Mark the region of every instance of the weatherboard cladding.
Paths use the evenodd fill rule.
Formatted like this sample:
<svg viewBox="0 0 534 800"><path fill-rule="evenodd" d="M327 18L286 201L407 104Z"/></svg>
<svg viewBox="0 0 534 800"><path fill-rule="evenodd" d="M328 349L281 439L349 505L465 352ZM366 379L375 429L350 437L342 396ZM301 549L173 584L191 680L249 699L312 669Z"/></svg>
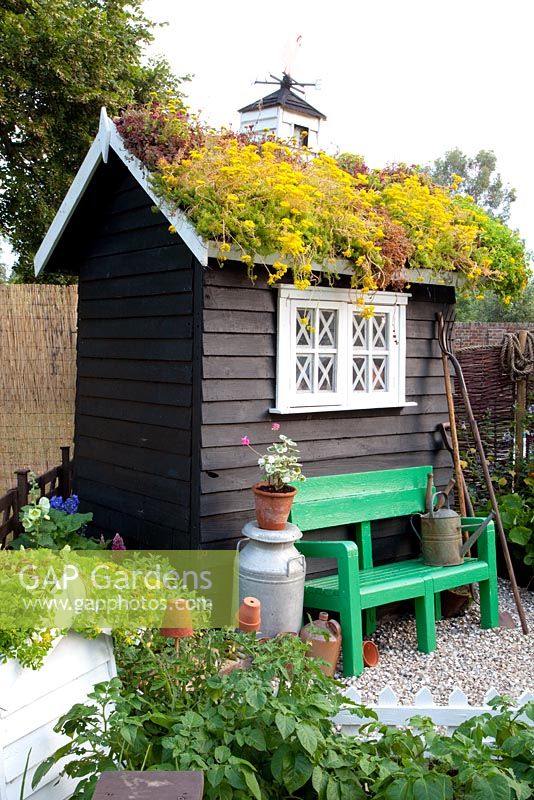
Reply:
<svg viewBox="0 0 534 800"><path fill-rule="evenodd" d="M299 442L307 475L320 475L434 463L438 485L449 478L450 463L434 432L447 413L439 354L434 337L434 314L455 299L453 289L413 285L407 315L408 354L407 395L419 405L399 410L333 412L270 417L268 410L274 403L276 328L276 292L261 279L252 287L241 264L228 262L222 270L214 260L204 269L179 237L168 232L168 219L152 210L152 200L111 150L108 165L100 165L53 253L46 269L79 273L78 374L75 431L75 485L84 509L93 511L96 530L108 536L119 530L131 546L169 548L234 547L243 524L254 515L250 485L259 478L254 454L239 444L244 433L261 449L273 440L271 421L276 421ZM376 528L375 554L379 560L399 558L417 547L407 530L387 522ZM351 530L328 530L328 538L351 536Z"/></svg>
<svg viewBox="0 0 534 800"><path fill-rule="evenodd" d="M99 191L86 193L69 227L71 267L79 274L78 369L75 432L75 485L84 509L93 511L95 529L109 535L119 530L133 546L168 548L197 546L190 533L196 529L191 511L192 427L192 400L195 380L193 331L195 271L201 268L181 239L168 233L168 221L152 210L152 201L115 156L110 155L110 165L100 168L93 182ZM50 269L59 264L59 251L55 251ZM81 247L74 248L74 241L83 237L88 232Z"/></svg>
<svg viewBox="0 0 534 800"><path fill-rule="evenodd" d="M447 419L440 353L434 337L435 314L454 302L454 290L445 287L411 286L412 297L407 308L407 399L419 405L401 409L331 412L282 416L269 414L268 409L274 405L276 334L276 293L261 279L252 287L240 265L227 263L222 270L213 265L204 271L203 351L200 526L202 544L208 547L233 547L244 523L253 517L253 497L249 487L258 480L256 456L239 442L245 433L260 452L277 436L271 429L272 420L281 423L283 431L299 442L306 475L313 476L430 464L434 466L438 485L445 484L450 476L450 459L436 435L436 426ZM406 522L403 529L389 521L375 526L375 556L378 561L404 557L418 549ZM327 538L347 538L352 533L346 529L327 531ZM311 538L322 537L319 532L310 534Z"/></svg>

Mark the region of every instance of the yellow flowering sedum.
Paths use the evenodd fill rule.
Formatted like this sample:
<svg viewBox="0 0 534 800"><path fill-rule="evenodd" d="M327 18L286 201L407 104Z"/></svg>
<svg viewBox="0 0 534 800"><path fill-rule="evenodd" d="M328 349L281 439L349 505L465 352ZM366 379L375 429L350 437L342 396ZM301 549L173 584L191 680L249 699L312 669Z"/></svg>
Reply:
<svg viewBox="0 0 534 800"><path fill-rule="evenodd" d="M304 289L314 280L312 265L318 263L334 274L337 259L346 259L353 269L352 286L364 292L405 285L406 267L429 269L438 273L458 271L475 291L490 288L507 299L515 296L526 286L527 274L524 246L518 235L477 207L471 199L454 195L448 189L432 185L426 176L413 170L369 171L355 156L350 165L358 165L354 175L343 169L334 158L322 153L314 157L305 149L297 150L279 141L254 142L249 135L203 129L196 120L189 121L191 136L188 140L183 108L164 108L153 104L145 113L146 142L161 138L161 130L178 131L159 159L155 159L153 148L148 150L152 181L157 194L175 207L183 209L203 238L218 240L221 263L235 247L251 276L260 257L278 253L280 258L267 268L269 284L277 283L291 269L295 286ZM127 146L141 158L148 147L140 138L130 141L125 111L119 125ZM454 176L454 187L459 186L459 176ZM173 126L173 115L180 118Z"/></svg>

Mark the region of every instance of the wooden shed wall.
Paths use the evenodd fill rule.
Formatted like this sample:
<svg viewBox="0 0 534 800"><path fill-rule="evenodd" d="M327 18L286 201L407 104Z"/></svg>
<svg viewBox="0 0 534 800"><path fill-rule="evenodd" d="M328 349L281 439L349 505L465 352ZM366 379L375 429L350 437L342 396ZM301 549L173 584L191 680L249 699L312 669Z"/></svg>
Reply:
<svg viewBox="0 0 534 800"><path fill-rule="evenodd" d="M228 547L234 545L244 523L254 517L251 486L259 477L254 453L239 443L244 434L261 450L277 437L271 430L272 421L280 422L283 431L299 443L305 474L311 476L430 464L434 466L437 484L445 484L450 476L450 459L435 432L437 424L448 419L439 347L434 339L434 316L454 300L454 291L445 287L413 286L407 313L407 400L417 401L418 406L399 409L269 416L268 409L274 405L275 388L276 316L277 292L259 280L252 287L241 265L226 264L223 270L215 266L204 271L204 310L201 451L200 539L206 547ZM405 525L402 530L386 522L376 526L374 550L377 561L404 557L417 549ZM351 534L345 530L329 530L328 538L345 538Z"/></svg>
<svg viewBox="0 0 534 800"><path fill-rule="evenodd" d="M199 265L181 239L168 233L168 223L160 213L153 213L151 200L123 166L117 163L100 168L106 176L107 197L101 185L86 223L90 231L79 267L78 366L75 430L75 486L84 508L93 511L95 528L110 536L118 530L130 543L144 547L183 548L191 547L191 428L193 379L194 277Z"/></svg>

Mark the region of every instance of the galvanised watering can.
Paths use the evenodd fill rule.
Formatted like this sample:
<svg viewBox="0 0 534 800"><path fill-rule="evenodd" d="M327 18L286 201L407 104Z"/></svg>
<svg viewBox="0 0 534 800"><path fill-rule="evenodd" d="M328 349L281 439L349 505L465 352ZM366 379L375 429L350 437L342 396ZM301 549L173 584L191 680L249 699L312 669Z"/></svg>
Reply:
<svg viewBox="0 0 534 800"><path fill-rule="evenodd" d="M418 533L413 523L413 516L411 522L412 527L421 542L423 562L428 565L435 566L451 566L463 564L465 555L480 536L494 516L494 512L490 513L469 538L464 543L462 538L461 517L449 507L449 498L447 492L437 492L431 498L430 506L427 501L427 513L414 516L420 516L421 528L421 534ZM434 511L434 501L444 495L446 505Z"/></svg>

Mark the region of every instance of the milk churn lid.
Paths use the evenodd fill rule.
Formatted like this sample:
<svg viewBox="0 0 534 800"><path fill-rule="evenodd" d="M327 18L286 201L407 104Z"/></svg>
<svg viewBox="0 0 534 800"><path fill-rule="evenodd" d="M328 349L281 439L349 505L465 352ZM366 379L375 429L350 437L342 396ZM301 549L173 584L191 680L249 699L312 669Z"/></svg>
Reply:
<svg viewBox="0 0 534 800"><path fill-rule="evenodd" d="M287 543L299 540L303 535L299 528L295 525L291 523L287 523L284 529L279 531L262 529L258 527L255 520L247 523L242 530L243 536L258 541L268 543Z"/></svg>

